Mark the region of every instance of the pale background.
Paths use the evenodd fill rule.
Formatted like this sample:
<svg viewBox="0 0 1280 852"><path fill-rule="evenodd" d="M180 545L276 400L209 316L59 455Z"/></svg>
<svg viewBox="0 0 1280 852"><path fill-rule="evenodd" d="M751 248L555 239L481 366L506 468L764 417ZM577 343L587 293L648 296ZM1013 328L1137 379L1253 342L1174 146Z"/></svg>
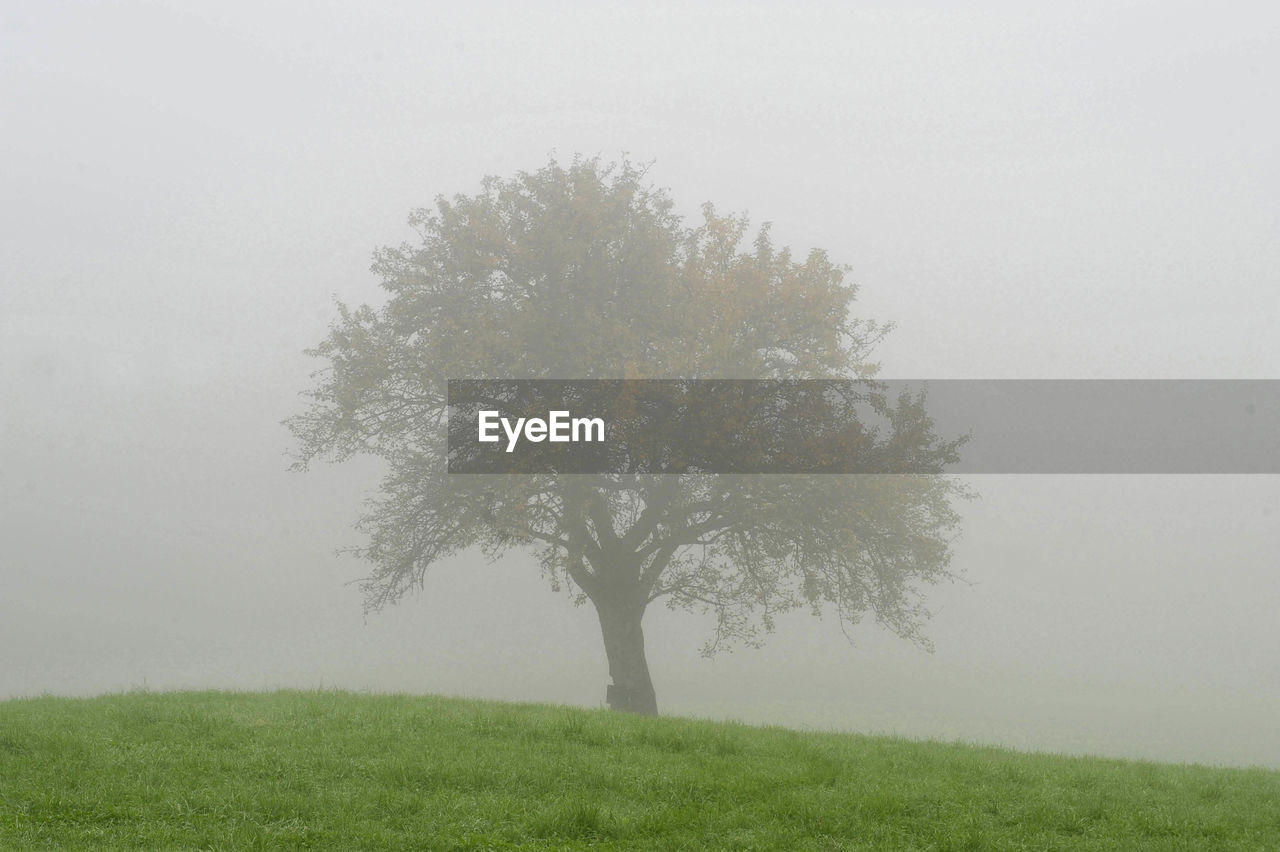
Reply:
<svg viewBox="0 0 1280 852"><path fill-rule="evenodd" d="M410 4L347 9L232 2L190 12L146 4L7 3L0 13L0 697L148 689L320 687L450 693L600 706L607 677L595 616L547 590L527 558L488 565L472 554L438 566L423 595L365 620L355 580L363 566L332 551L357 540L349 528L377 471L368 464L289 475L281 419L298 410L312 364L299 353L324 335L334 300L378 300L371 249L407 238L409 209L577 151L655 161L650 173L692 215L704 200L773 221L778 242L826 248L863 286L860 314L899 323L879 352L887 376L909 378L1280 378L1280 113L1280 17L1270 4L993 6L699 5ZM852 648L832 622L788 617L768 647L707 661L696 655L710 624L657 609L645 622L663 711L1159 759L1280 766L1280 477L978 477L955 561L972 582L932 593L934 655L867 628Z"/></svg>

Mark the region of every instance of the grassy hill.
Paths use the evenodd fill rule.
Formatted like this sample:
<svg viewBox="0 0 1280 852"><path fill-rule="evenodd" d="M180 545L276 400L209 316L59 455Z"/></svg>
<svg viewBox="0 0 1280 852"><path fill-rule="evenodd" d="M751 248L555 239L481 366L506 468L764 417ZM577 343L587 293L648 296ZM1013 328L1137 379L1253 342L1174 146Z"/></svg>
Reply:
<svg viewBox="0 0 1280 852"><path fill-rule="evenodd" d="M1280 773L1026 754L1001 749L691 721L626 717L608 712L439 698L316 692L123 694L93 699L46 698L0 702L0 848L441 849L531 848L1012 850L1067 849L1165 850L1280 849Z"/></svg>

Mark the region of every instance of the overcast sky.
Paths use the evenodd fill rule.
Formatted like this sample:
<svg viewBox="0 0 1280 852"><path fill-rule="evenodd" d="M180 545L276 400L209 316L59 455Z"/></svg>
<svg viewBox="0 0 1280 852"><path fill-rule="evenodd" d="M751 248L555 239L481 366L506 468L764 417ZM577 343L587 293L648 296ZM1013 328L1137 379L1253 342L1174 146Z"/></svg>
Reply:
<svg viewBox="0 0 1280 852"><path fill-rule="evenodd" d="M898 324L878 353L886 376L909 378L1280 378L1280 13L1270 4L921 5L427 4L333 7L252 3L180 11L157 4L5 3L0 17L0 696L150 688L336 686L602 704L607 675L594 615L546 589L528 558L488 565L472 554L438 566L423 595L365 620L355 580L363 566L332 551L358 540L349 528L378 472L369 463L286 474L289 437L278 421L299 410L311 363L300 352L324 336L335 299L378 302L371 250L407 238L410 209L576 152L655 161L650 174L692 216L704 200L772 222L779 243L826 249L862 285L859 313ZM646 620L651 665L663 711L1008 743L1022 747L1280 766L1280 477L1089 477L978 477L955 561L972 582L932 593L934 655L866 628L851 648L831 622L786 618L768 648L705 662L696 654L710 624L657 609Z"/></svg>

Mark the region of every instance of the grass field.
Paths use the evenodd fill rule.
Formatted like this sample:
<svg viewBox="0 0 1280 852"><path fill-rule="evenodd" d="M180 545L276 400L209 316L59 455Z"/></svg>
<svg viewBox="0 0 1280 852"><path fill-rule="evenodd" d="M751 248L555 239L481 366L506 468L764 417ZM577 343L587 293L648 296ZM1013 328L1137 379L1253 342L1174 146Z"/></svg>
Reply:
<svg viewBox="0 0 1280 852"><path fill-rule="evenodd" d="M45 698L0 702L0 848L433 849L514 848L1020 850L1059 849L1173 850L1280 849L1280 772L1196 767L1018 753L999 749L694 721L629 717L598 711L437 698L320 692L249 693L138 693L90 699Z"/></svg>

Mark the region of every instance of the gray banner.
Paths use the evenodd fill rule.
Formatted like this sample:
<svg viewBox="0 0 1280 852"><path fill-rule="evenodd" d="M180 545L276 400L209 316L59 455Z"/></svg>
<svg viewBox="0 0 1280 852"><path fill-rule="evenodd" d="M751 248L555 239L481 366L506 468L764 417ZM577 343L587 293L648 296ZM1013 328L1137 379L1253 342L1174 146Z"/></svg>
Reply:
<svg viewBox="0 0 1280 852"><path fill-rule="evenodd" d="M498 381L449 381L449 472L454 473L1040 473L1211 474L1280 473L1280 380L979 380L769 381L734 380Z"/></svg>

